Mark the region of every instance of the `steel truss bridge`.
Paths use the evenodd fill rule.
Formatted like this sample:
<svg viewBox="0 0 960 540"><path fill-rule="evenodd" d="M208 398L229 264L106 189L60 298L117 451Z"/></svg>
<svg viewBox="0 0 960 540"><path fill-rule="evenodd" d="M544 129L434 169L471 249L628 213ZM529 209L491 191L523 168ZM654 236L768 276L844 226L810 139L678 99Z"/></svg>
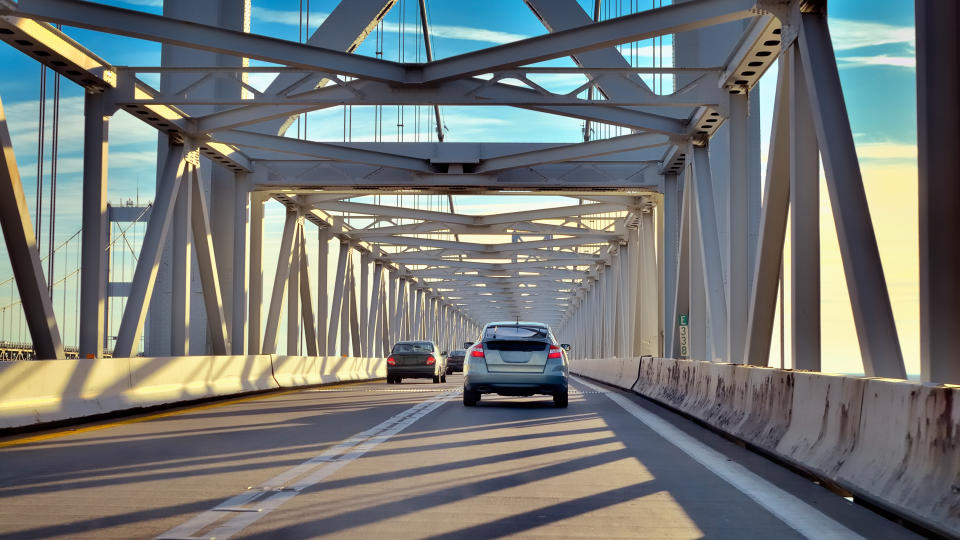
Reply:
<svg viewBox="0 0 960 540"><path fill-rule="evenodd" d="M693 420L816 478L836 493L902 520L922 534L960 535L958 488L960 349L960 219L959 8L951 2L916 1L920 208L921 384L908 382L828 28L825 0L691 0L602 19L573 0L523 0L548 31L542 35L454 56L433 58L425 0L418 3L425 62L398 62L354 53L396 7L399 0L343 0L302 43L251 33L246 3L165 1L162 15L79 0L0 0L0 39L85 90L81 252L76 347L65 347L39 253L7 122L0 104L0 220L32 345L16 344L14 356L42 359L0 364L0 428L48 427L54 422L256 391L308 388L219 405L206 417L192 409L111 426L0 441L14 470L0 474L0 492L17 491L6 511L63 504L49 487L70 475L85 486L111 485L136 507L155 480L159 511L70 511L77 521L34 515L1 530L39 538L114 527L117 534L186 538L246 534L310 536L321 530L364 536L389 531L393 519L414 519L410 535L488 536L532 531L537 504L513 516L492 493L508 489L523 502L527 480L560 495L541 511L575 535L617 526L617 503L643 500L649 486L617 483L638 473L670 496L657 530L667 535L736 534L901 537L912 533L857 505L837 509L792 474L695 425ZM316 389L315 384L383 377L383 359L398 339L432 339L448 350L473 340L484 323L495 319L544 321L571 346L571 371L607 386L577 378L569 416L494 398L482 416L449 412L457 385L385 391L378 383ZM108 280L111 223L107 208L109 125L122 110L157 130L160 142L155 197L147 221L130 282ZM821 375L819 181L823 167L866 378ZM583 121L583 142L446 142L441 106L510 107ZM430 141L316 141L292 133L304 113L352 107L413 106L428 110ZM161 66L124 66L70 37L61 25L163 44ZM439 473L413 488L391 480L429 472L383 461L372 449L421 455L403 445L429 440L421 454L474 473L458 456L487 465L473 487ZM791 357L796 371L768 369L787 228L790 232ZM505 197L518 194L562 197L567 203L521 211L457 212L454 196ZM777 63L774 113L765 171L760 170L760 132L754 86ZM475 500L489 524L463 513L446 529L418 509L437 494ZM674 60L669 66L637 67L616 47L672 35ZM97 475L132 474L143 451L181 458L190 481L171 475L157 454L158 477L113 481ZM385 518L336 507L338 501L371 497L370 484L398 490L410 500L384 503ZM305 423L330 435L321 442L303 430L275 429L276 441L242 436L244 414L259 425ZM258 454L275 452L303 464L257 486ZM504 448L511 460L558 452L556 464L524 476L496 458ZM691 490L702 489L738 508L725 526ZM542 74L575 74L587 81L572 91L549 90L537 80ZM115 468L85 448L107 443L100 432L129 438L131 450L105 448ZM49 486L18 477L76 458L78 471L56 468ZM108 336L108 299L125 297L116 336ZM205 497L178 499L168 490L198 490L208 479L222 483ZM200 453L219 456L233 471L204 471ZM283 208L282 234L274 236L266 224L269 208ZM357 459L373 477L362 482L339 470ZM607 429L625 450L611 450L590 437ZM337 420L307 418L299 407L329 411ZM223 439L193 439L190 430L218 430ZM66 441L32 453L29 445L48 438ZM671 92L648 84L649 76L673 80ZM543 62L572 57L575 67L544 67ZM253 75L273 77L264 90L248 83ZM641 474L618 461L629 455L642 464ZM197 455L184 454L179 440L196 442ZM520 445L509 430L521 428L530 440ZM581 479L559 485L548 480L557 474ZM403 430L416 423L440 438ZM332 507L313 518L308 504ZM436 493L431 482L460 485ZM279 248L275 269L264 252Z"/></svg>

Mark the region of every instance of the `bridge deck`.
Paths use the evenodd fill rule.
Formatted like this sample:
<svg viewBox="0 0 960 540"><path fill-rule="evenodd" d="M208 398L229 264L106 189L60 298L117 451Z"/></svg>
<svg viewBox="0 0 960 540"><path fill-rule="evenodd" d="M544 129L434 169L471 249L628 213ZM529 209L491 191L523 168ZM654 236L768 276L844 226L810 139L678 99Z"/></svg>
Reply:
<svg viewBox="0 0 960 540"><path fill-rule="evenodd" d="M325 536L365 538L534 536L553 537L761 538L826 537L909 538L909 531L777 465L640 398L576 380L568 409L557 409L545 398L484 397L477 409L460 405L460 376L451 376L446 385L406 383L398 387L380 382L279 393L46 434L24 443L0 442L0 536L39 538L227 537L296 538Z"/></svg>

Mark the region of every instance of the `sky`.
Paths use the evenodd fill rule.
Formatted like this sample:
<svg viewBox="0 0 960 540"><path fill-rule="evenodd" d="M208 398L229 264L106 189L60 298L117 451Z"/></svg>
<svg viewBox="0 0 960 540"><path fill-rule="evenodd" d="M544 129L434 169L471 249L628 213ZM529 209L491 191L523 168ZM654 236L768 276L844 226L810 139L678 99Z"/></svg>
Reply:
<svg viewBox="0 0 960 540"><path fill-rule="evenodd" d="M830 27L840 70L840 75L908 373L918 373L917 198L915 77L913 3L900 0L875 0L864 10L865 0L833 0L828 3ZM545 29L520 0L432 0L428 2L435 57L441 58L546 33ZM447 141L499 141L576 142L582 140L582 121L499 107L482 108L445 107L444 114ZM822 314L825 371L860 372L859 353L826 188L821 186ZM0 91L31 213L34 208L37 168L37 123L40 67L31 59L6 45L0 47ZM111 122L109 199L118 205L126 200L150 201L154 182L156 136L153 130L120 111ZM67 80L62 88L55 245L69 240L79 228L83 92ZM154 43L69 28L64 31L115 65L159 65L160 46ZM416 1L402 0L386 18L382 43L383 58L423 62L425 55L410 27L415 25ZM251 31L285 39L298 40L301 0L252 0ZM317 140L373 140L373 112L354 109L350 135L344 133L341 108L310 114L307 137ZM69 285L76 258L76 239L59 251L55 282L67 277L60 297L56 297L66 343L75 332L69 321L75 290ZM763 155L765 160L776 75L774 68L764 76L756 93L760 101ZM403 140L429 140L433 137L427 109L418 112L411 107L403 111ZM668 36L660 43L641 43L624 54L637 56L641 65L650 65L655 55L670 66L672 40ZM132 276L132 254L143 229L138 225L117 241L118 253L127 252L127 260L117 261ZM535 81L552 90L574 89L584 80L576 75L541 75ZM0 307L8 305L14 295L7 256L0 256ZM662 0L623 0L604 6L601 19L638 7L645 9ZM313 0L309 3L310 27L314 29L335 6L335 0ZM159 14L162 0L113 0L104 3ZM383 140L398 140L396 107L384 112ZM529 197L512 197L507 204L526 208L559 203ZM481 214L487 199L461 199L458 204ZM52 75L48 79L47 162L49 154ZM376 43L372 36L358 48L358 54L375 55ZM407 39L401 42L397 34L400 12L406 13ZM0 339L3 335L15 310L9 309L0 314ZM775 338L770 361L779 365L779 336ZM249 79L255 87L263 88L269 79L257 74ZM46 252L46 218L42 219L41 250ZM282 217L275 211L267 217L275 225ZM548 65L572 65L567 58ZM585 8L593 2L579 0ZM667 79L665 90L673 88Z"/></svg>

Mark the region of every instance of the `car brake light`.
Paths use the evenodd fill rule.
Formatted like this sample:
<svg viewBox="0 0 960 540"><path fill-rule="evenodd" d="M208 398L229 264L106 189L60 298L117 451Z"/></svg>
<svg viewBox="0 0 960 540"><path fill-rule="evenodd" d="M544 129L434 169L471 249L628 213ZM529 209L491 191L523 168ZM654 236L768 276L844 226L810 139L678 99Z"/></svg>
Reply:
<svg viewBox="0 0 960 540"><path fill-rule="evenodd" d="M471 352L471 357L481 358L485 358L482 346L480 345L476 345Z"/></svg>
<svg viewBox="0 0 960 540"><path fill-rule="evenodd" d="M426 365L434 365L435 363L435 359L433 356L429 356L426 361Z"/></svg>
<svg viewBox="0 0 960 540"><path fill-rule="evenodd" d="M389 358L388 356L387 363L389 365L396 365L396 363L395 359L391 356Z"/></svg>
<svg viewBox="0 0 960 540"><path fill-rule="evenodd" d="M550 345L550 347L548 355L548 359L558 358L562 358L562 348L558 346L554 345Z"/></svg>

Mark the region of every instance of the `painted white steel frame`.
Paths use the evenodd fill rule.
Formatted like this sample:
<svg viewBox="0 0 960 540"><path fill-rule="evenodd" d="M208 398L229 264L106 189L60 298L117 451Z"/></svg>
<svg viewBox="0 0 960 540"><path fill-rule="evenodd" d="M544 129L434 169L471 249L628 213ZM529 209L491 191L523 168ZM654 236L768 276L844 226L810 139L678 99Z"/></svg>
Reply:
<svg viewBox="0 0 960 540"><path fill-rule="evenodd" d="M549 321L573 344L575 357L677 354L677 316L689 315L691 351L695 358L767 364L788 209L793 217L792 354L797 367L820 369L817 215L818 153L823 159L866 374L903 378L903 363L824 15L818 1L708 0L686 2L595 23L576 1L526 0L549 34L422 64L404 64L350 54L392 7L396 0L344 0L304 44L76 0L24 0L0 8L0 25L31 37L58 62L50 67L89 74L77 81L88 89L85 134L81 354L102 355L107 127L112 112L122 106L169 135L171 143L113 355L135 354L166 236L175 236L175 291L189 292L190 243L196 253L214 354L276 352L283 304L287 304L287 352L314 355L384 355L398 338L436 339L446 349L472 337L486 319L516 317ZM569 145L478 145L316 142L284 136L294 115L334 105L434 105L439 128L439 105L508 105L631 128L633 134ZM135 78L142 72L172 73L176 68L114 68L39 19L217 53L277 63L276 78L264 93L245 85L252 98L191 98L183 90L160 93ZM655 95L615 49L615 45L749 18L724 64L642 70L695 77L671 95ZM579 204L560 208L476 216L430 210L352 200L362 187L393 193L495 192L510 189L537 189L573 197ZM237 209L250 208L248 254L242 222L234 239L232 291L220 291L210 216L198 170L200 155L237 174ZM778 57L781 64L759 237L754 248L749 217L758 214L748 166L752 158L747 103L755 81ZM267 318L262 318L264 202L271 198L288 207ZM531 81L532 63L571 55L588 83L567 96L549 92ZM175 294L175 348L185 350L189 295ZM315 224L319 238L318 291L311 291L306 223ZM195 87L250 72L252 68L196 68ZM715 174L710 138L722 127L728 133L729 155L720 160L729 172ZM217 112L191 118L177 106L219 105ZM330 246L338 247L335 277L326 272ZM924 374L951 372L927 358ZM174 212L189 217L192 235L179 225ZM605 99L576 98L590 88ZM224 314L223 294L229 295L234 308ZM503 84L506 77L524 82L527 88Z"/></svg>

